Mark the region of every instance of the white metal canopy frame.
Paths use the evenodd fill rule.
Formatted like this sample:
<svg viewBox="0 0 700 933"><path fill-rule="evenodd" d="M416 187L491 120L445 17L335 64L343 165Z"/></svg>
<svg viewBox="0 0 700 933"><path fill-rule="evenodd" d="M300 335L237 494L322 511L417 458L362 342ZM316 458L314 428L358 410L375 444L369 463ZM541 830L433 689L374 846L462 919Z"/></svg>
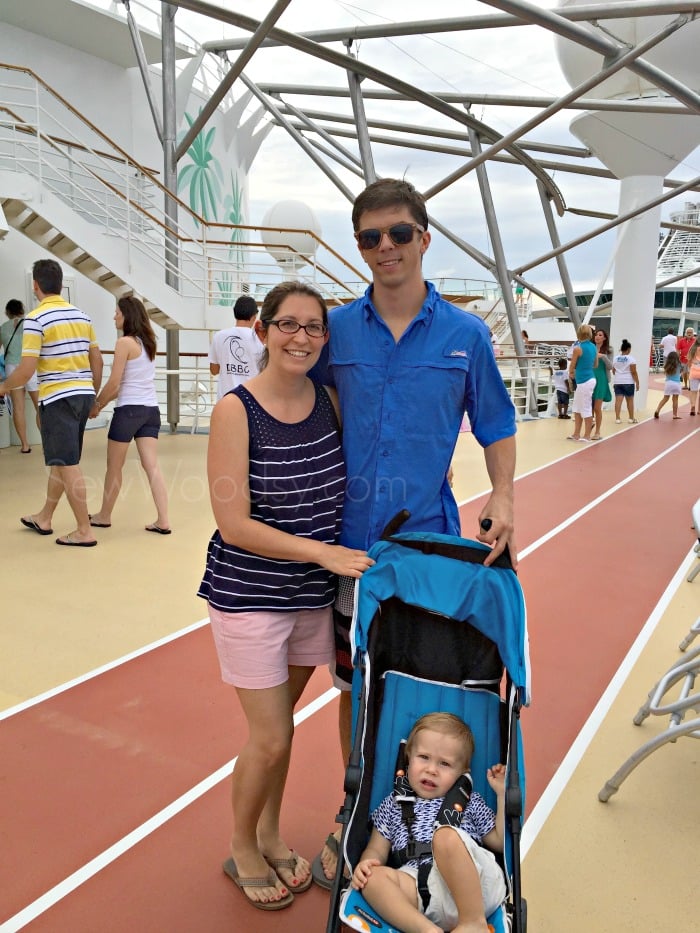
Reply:
<svg viewBox="0 0 700 933"><path fill-rule="evenodd" d="M500 285L516 354L525 355L513 286L527 290L576 326L581 322L567 262L573 249L617 229L618 245L632 224L645 216L658 218L661 205L686 192L700 192L700 175L689 180L660 177L658 193L648 188L638 198L624 201L616 214L568 205L560 185L574 176L620 181L619 173L590 161L599 158L593 147L547 143L527 136L553 117L566 111L610 114L616 123L628 118L655 119L661 114L684 123L700 115L700 93L650 60L681 32L685 37L700 13L700 0L641 0L585 5L572 0L553 10L521 0L482 0L483 14L456 18L357 26L294 33L276 25L295 0L255 4L268 10L261 20L203 0L163 0L160 5L162 60L162 111L157 102L134 12L146 7L142 0L113 0L112 9L123 7L158 138L163 146L166 281L176 290L179 283L177 229L177 163L237 82L255 100L350 203L356 195L344 180L349 174L359 178L357 189L379 177L377 167L387 146L399 151L443 154L459 164L422 191L429 202L447 190L464 203L465 219L481 211L489 245L489 255L431 212L430 225L473 261L488 271ZM477 44L480 31L535 27L594 56L590 74L573 81L571 90L559 96L497 95L466 88L447 93L430 91L401 75L401 68L383 69L362 61L358 44L400 37L459 33ZM175 18L181 9L240 30L239 39L201 43L191 65L215 61L218 85L184 137L177 140L176 59L182 50L175 42ZM523 185L535 185L546 238L551 248L527 260L508 263L503 209L498 217L494 168L498 163L523 168ZM338 85L289 84L251 79L256 57L284 48L340 74ZM473 114L473 106L524 108L533 114L505 135ZM551 262L556 263L566 308L525 275ZM559 222L575 215L604 221L585 233L562 242ZM622 74L632 74L647 91L604 96L600 86ZM171 376L168 391L168 420L172 426L179 420L177 375ZM176 371L179 349L177 329L167 331L168 369ZM456 184L474 172L480 196L466 200ZM649 27L632 38L623 30L631 15ZM392 112L409 109L414 120L386 120L386 101L392 102ZM700 274L700 264L684 270L656 286ZM285 72L268 68L268 74Z"/></svg>
<svg viewBox="0 0 700 933"><path fill-rule="evenodd" d="M647 2L610 4L544 9L522 0L485 0L484 5L503 11L499 14L337 29L297 34L280 29L275 25L292 0L278 0L261 20L199 0L181 0L162 6L188 10L252 33L248 40L205 42L201 48L226 60L226 74L211 101L175 152L178 158L235 81L240 80L350 202L355 197L336 172L334 164L352 172L368 184L377 177L372 145L385 144L461 155L464 164L423 192L428 200L472 171L477 172L493 259L431 216L431 225L496 277L502 289L517 352L524 352L511 288L513 281L549 303L557 311L565 310L523 275L551 259L556 259L572 323L580 323L565 256L568 251L687 191L700 191L700 176L684 183L665 178L663 194L568 242L560 243L554 216L587 211L568 207L552 174L569 172L614 177L608 169L593 169L583 163L593 155L588 148L535 144L525 135L561 110L605 110L615 112L660 113L658 100L599 100L586 96L604 80L625 67L652 84L663 96L663 112L692 115L700 113L700 95L646 60L645 54L698 17L700 2ZM354 42L400 36L471 31L536 25L602 55L601 69L561 98L503 97L471 93L432 93L365 63L350 52ZM486 168L489 161L518 162L536 179L552 249L512 269L506 262ZM272 83L256 84L243 71L258 49L282 46L323 61L343 71L347 88ZM416 103L458 125L455 129L436 130L430 126L371 119L372 101L388 99ZM471 115L470 106L485 103L541 109L531 118L505 136ZM604 23L627 16L632 12L636 17L673 16L636 46L612 36ZM354 115L307 109L288 100L300 96L319 99L350 98ZM531 153L544 152L568 161L545 160ZM340 142L343 137L356 141L356 154ZM329 43L343 43L347 54L329 48ZM228 67L229 52L237 52L237 59ZM700 272L700 267L688 270L687 276ZM361 81L372 82L372 88L364 89Z"/></svg>

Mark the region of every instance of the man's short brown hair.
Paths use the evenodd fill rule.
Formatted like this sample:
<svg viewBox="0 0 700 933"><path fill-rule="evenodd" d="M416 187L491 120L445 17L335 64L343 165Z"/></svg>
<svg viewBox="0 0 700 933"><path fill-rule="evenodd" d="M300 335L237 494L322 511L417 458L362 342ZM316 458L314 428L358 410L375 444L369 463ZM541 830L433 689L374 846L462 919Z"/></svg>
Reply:
<svg viewBox="0 0 700 933"><path fill-rule="evenodd" d="M387 178L372 183L359 194L353 205L352 218L353 228L356 232L359 228L360 219L363 213L389 207L406 206L414 219L424 230L428 230L428 214L423 196L408 180Z"/></svg>

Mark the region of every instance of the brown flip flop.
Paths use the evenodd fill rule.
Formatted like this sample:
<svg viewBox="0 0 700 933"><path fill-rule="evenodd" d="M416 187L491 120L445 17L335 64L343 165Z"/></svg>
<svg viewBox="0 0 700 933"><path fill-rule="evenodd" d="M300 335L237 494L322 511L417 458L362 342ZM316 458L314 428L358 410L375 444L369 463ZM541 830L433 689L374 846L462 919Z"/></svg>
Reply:
<svg viewBox="0 0 700 933"><path fill-rule="evenodd" d="M278 868L290 871L294 877L299 860L299 856L291 849L291 855L286 858L272 858L263 856L268 865L277 873ZM301 893L309 889L313 880L311 870L306 880L302 882L297 886L293 886L280 876L280 879L287 888L295 894Z"/></svg>
<svg viewBox="0 0 700 933"><path fill-rule="evenodd" d="M293 903L294 897L290 891L285 897L277 901L265 902L253 901L245 892L246 887L275 887L280 880L272 869L266 878L240 878L233 858L227 858L223 864L223 870L242 892L251 906L257 909L269 911L279 910L288 907Z"/></svg>

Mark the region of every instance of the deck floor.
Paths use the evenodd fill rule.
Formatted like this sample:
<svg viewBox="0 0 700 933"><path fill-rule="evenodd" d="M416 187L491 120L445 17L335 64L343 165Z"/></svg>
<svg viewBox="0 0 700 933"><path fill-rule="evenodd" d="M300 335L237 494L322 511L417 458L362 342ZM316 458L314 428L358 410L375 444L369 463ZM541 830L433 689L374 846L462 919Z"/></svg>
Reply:
<svg viewBox="0 0 700 933"><path fill-rule="evenodd" d="M0 770L2 778L0 929L80 933L189 932L324 931L328 896L315 886L288 910L268 915L250 908L220 870L230 828L228 775L246 733L234 691L221 683L202 601L195 597L212 523L205 478L206 436L163 435L159 450L171 497L172 536L145 534L153 508L134 453L130 455L112 529L97 530L98 548L72 551L21 527L18 517L36 510L44 497L45 471L39 449L24 457L14 448L0 450L0 524L5 544L0 651ZM606 412L603 441L586 447L565 440L571 423L545 418L519 425L516 513L521 579L526 598L533 670L533 704L523 715L527 776L527 819L523 841L523 889L532 933L694 931L697 927L693 874L699 804L699 744L682 739L645 760L607 805L597 801L598 789L632 751L667 725L660 717L635 728L632 717L659 676L678 657L678 643L700 613L700 581L684 582L694 561L690 509L697 496L698 429L685 401L680 422L665 416L617 426ZM284 818L287 840L309 858L316 854L341 800L341 762L336 747L337 700L326 671L318 670L301 701ZM488 482L479 448L466 432L455 455L455 479L465 536L471 535ZM107 432L88 431L83 462L92 509L99 504ZM56 534L71 530L73 518L64 502L55 515ZM648 408L657 402L658 379L653 376Z"/></svg>

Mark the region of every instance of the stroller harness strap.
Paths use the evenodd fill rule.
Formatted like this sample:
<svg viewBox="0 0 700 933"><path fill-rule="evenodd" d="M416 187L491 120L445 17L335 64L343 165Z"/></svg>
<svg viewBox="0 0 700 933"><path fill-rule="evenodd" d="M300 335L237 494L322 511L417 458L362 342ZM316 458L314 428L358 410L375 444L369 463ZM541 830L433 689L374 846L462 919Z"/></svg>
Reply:
<svg viewBox="0 0 700 933"><path fill-rule="evenodd" d="M409 844L402 849L392 851L392 861L398 868L415 859L419 860L417 883L418 890L425 912L431 897L428 887L428 880L433 860L432 842L422 842L415 839L413 830L416 796L406 777L406 744L405 740L400 743L393 792L395 800L401 811L401 816L409 838ZM465 772L457 780L446 794L433 825L434 831L443 826L459 827L465 810L473 793L473 783L469 773Z"/></svg>

